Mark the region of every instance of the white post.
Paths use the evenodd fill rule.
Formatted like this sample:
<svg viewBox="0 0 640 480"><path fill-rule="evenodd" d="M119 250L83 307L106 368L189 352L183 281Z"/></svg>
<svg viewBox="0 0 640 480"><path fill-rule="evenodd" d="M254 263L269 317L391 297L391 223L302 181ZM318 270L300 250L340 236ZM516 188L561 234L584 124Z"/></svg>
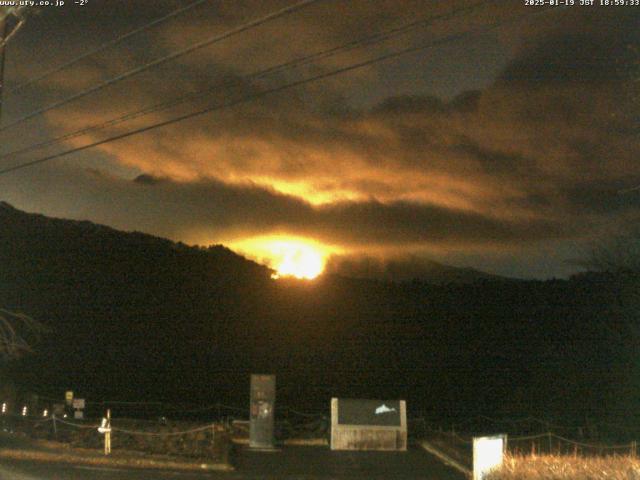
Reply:
<svg viewBox="0 0 640 480"><path fill-rule="evenodd" d="M101 424L102 425L98 428L98 432L104 434L104 451L105 455L109 455L111 452L111 416L110 409L107 409L106 417L103 417Z"/></svg>
<svg viewBox="0 0 640 480"><path fill-rule="evenodd" d="M111 414L110 409L107 409L107 427L105 435L105 455L109 455L111 452Z"/></svg>

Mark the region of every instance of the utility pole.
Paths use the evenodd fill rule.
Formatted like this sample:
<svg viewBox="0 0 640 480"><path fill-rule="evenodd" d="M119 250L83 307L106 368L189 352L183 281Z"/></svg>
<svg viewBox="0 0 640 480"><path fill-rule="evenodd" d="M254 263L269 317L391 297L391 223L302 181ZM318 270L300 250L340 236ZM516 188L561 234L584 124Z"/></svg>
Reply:
<svg viewBox="0 0 640 480"><path fill-rule="evenodd" d="M7 36L7 15L2 11L0 21L0 64L0 125L2 120L2 105L3 99L4 81L4 77L6 44L5 40Z"/></svg>

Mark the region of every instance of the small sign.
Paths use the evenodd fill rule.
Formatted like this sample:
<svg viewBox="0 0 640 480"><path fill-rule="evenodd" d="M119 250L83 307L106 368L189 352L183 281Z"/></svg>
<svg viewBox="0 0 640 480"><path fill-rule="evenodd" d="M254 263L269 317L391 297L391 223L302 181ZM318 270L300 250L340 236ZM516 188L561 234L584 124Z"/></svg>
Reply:
<svg viewBox="0 0 640 480"><path fill-rule="evenodd" d="M377 415L381 415L387 413L395 412L397 411L395 407L391 408L387 407L384 403L382 405L377 408L376 407L375 414Z"/></svg>
<svg viewBox="0 0 640 480"><path fill-rule="evenodd" d="M74 419L80 420L84 419L84 414L82 410L75 410L74 413Z"/></svg>
<svg viewBox="0 0 640 480"><path fill-rule="evenodd" d="M109 422L107 418L103 418L100 427L98 427L98 432L102 434L104 434L110 432L111 432L111 430Z"/></svg>
<svg viewBox="0 0 640 480"><path fill-rule="evenodd" d="M85 399L77 398L73 400L73 408L77 410L81 410L85 408Z"/></svg>
<svg viewBox="0 0 640 480"><path fill-rule="evenodd" d="M66 391L65 394L65 398L66 404L70 406L72 404L74 396L74 392L72 391Z"/></svg>
<svg viewBox="0 0 640 480"><path fill-rule="evenodd" d="M506 435L500 435L491 437L473 437L473 480L483 480L494 470L498 468L502 465L504 452L506 448Z"/></svg>

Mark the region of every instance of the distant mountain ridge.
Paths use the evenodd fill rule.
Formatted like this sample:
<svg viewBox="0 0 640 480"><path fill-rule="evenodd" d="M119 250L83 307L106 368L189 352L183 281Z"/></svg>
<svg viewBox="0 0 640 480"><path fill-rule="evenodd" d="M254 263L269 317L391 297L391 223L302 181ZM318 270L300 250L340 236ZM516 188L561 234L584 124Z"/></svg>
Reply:
<svg viewBox="0 0 640 480"><path fill-rule="evenodd" d="M375 279L394 282L420 281L436 285L453 284L466 284L486 280L513 280L502 276L487 273L476 269L455 267L431 260L416 256L410 256L388 259L383 259L367 256L358 256L354 257L334 257L329 260L326 271L350 277L364 279Z"/></svg>
<svg viewBox="0 0 640 480"><path fill-rule="evenodd" d="M435 284L443 284L472 283L479 280L488 280L505 279L505 277L486 273L472 268L460 268L413 256L388 260L377 259L372 257L361 256L359 257L332 257L327 266L326 273L361 279L372 279L396 282L412 281L417 280ZM229 248L219 244L207 248L192 246L137 231L126 232L85 220L73 220L56 218L38 214L27 213L17 209L5 201L0 201L0 215L12 215L15 220L21 218L20 223L36 222L53 228L58 227L69 229L76 227L84 234L91 232L96 235L115 236L120 235L124 238L135 239L150 246L154 244L163 248L174 248L184 251L201 252L205 251L209 254L224 256L228 261L235 256L237 261L244 261L253 267L260 265L265 269L261 274L272 273L272 269L261 265L234 252ZM0 218L0 221L7 221L7 218Z"/></svg>
<svg viewBox="0 0 640 480"><path fill-rule="evenodd" d="M150 248L170 249L197 254L207 253L224 259L228 261L233 261L263 275L271 274L272 270L235 253L231 249L219 244L207 247L193 246L137 231L127 232L86 220L74 220L51 217L40 214L28 213L17 209L5 201L0 201L0 226L6 231L18 228L25 232L45 229L56 236L55 230L60 229L71 235L76 235L86 241L90 241L92 236L96 239L100 237L114 239L119 237L123 240L137 243L141 246L146 245ZM27 237L22 240L29 241Z"/></svg>

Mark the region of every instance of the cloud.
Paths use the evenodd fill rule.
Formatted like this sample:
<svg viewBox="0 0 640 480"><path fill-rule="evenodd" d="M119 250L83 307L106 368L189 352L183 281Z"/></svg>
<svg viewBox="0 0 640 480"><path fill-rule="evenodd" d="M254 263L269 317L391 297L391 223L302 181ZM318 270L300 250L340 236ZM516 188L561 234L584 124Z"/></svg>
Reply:
<svg viewBox="0 0 640 480"><path fill-rule="evenodd" d="M162 182L164 180L163 179L147 174L141 174L134 178L133 182L136 183L144 185L155 185Z"/></svg>
<svg viewBox="0 0 640 480"><path fill-rule="evenodd" d="M213 180L184 183L142 175L131 181L87 170L86 174L62 175L53 181L51 177L46 180L52 193L64 183L68 193L66 202L54 193L43 202L57 204L62 211L72 212L73 217L82 218L83 212L89 211L96 220L128 230L141 229L179 240L187 237L194 243L213 243L216 238L232 239L269 233L294 233L330 244L363 250L436 245L446 242L451 248L508 246L541 238L559 238L566 234L562 226L545 221L517 223L500 221L472 213L408 202L379 203L373 200L362 202L343 202L327 205L314 206L300 199L260 187L231 185ZM77 198L83 199L79 207L74 207ZM19 198L17 205L24 204Z"/></svg>
<svg viewBox="0 0 640 480"><path fill-rule="evenodd" d="M494 247L516 248L587 237L615 222L632 217L640 210L640 199L617 191L640 183L640 138L637 134L638 91L637 12L574 8L525 21L524 34L511 27L487 35L513 56L492 84L448 98L413 91L379 99L375 92L385 92L395 83L386 65L266 97L125 140L102 145L98 151L134 172L134 182L114 176L82 182L99 182L103 199L119 197L114 207L100 207L113 224L133 226L170 237L214 242L276 231L306 236L357 250L411 251L421 248L481 251ZM220 102L229 102L277 84L367 57L360 49L297 71L259 79L242 77L248 72L388 26L388 13L398 8L397 2L382 2L373 9L368 2L355 2L349 16L327 25L326 18L336 18L329 7L270 25L259 32L185 58L153 74L46 116L53 130L68 131L189 92L218 85L209 96L75 140L75 146ZM162 29L155 34L154 48L169 49L241 22L240 6L223 2L207 15L177 22L184 28ZM114 64L109 57L58 78L57 88L75 88L84 81L90 84L100 72L136 64L146 52L134 49ZM439 25L426 33L412 32L394 43L399 47L463 28L462 21ZM424 2L408 2L396 22L428 12ZM413 71L416 86L431 72L412 69L400 59L396 65L398 77ZM499 63L488 57L463 65L469 76L479 74L483 64ZM506 9L488 10L473 17L480 24L491 15L506 16ZM97 199L87 186L78 197ZM472 49L469 40L456 48ZM261 5L266 11L281 4Z"/></svg>

